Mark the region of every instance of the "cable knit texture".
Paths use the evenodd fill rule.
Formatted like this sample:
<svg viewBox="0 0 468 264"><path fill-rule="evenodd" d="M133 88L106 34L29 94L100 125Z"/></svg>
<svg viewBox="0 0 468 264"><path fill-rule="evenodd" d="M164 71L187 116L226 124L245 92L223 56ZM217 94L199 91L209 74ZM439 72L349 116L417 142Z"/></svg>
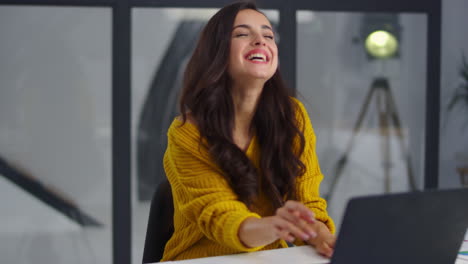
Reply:
<svg viewBox="0 0 468 264"><path fill-rule="evenodd" d="M199 144L199 132L194 124L187 122L183 125L181 120L175 119L168 130L168 145L164 158L164 167L172 188L174 203L174 234L166 245L162 261L187 259L231 254L287 247L286 241L280 240L262 247L248 248L239 240L238 233L240 224L248 217L260 217L274 215L274 210L264 194L255 203L253 209L249 210L245 204L240 202L223 176L223 172L210 156L206 148ZM327 213L325 200L319 197L319 187L322 177L315 150L316 138L307 113L303 105L296 99L292 99L297 105L298 113L304 117L305 125L300 122L299 127L304 127L304 135L306 142L304 152L301 158L306 167L306 173L298 178L296 183L297 199L303 203L315 213L316 218L326 224L333 234L335 230L334 223ZM258 169L260 156L258 142L254 137L245 153ZM296 244L304 244L301 240Z"/></svg>

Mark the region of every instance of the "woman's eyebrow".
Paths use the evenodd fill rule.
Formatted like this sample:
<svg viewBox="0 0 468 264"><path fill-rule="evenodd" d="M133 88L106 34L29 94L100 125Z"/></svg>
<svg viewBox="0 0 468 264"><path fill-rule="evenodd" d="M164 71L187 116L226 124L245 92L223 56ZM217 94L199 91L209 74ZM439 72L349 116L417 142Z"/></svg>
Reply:
<svg viewBox="0 0 468 264"><path fill-rule="evenodd" d="M251 26L244 24L241 24L234 26L233 30L234 29L239 28L243 28L250 29L251 27Z"/></svg>
<svg viewBox="0 0 468 264"><path fill-rule="evenodd" d="M234 29L239 28L244 28L249 29L253 28L249 25L245 24L241 24L234 26L233 30ZM273 31L273 30L270 26L266 25L262 25L261 28L263 29L267 29Z"/></svg>

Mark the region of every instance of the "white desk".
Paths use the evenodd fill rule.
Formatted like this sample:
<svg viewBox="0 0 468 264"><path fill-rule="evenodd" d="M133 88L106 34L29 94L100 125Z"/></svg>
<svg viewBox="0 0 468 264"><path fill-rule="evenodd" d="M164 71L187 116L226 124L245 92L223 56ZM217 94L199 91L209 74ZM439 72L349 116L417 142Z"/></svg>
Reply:
<svg viewBox="0 0 468 264"><path fill-rule="evenodd" d="M278 263L285 264L289 263L294 264L322 264L329 263L329 259L323 257L316 252L315 249L309 246L302 246L298 247L294 247L248 253L239 254L195 259L180 261L171 261L166 263L171 264L240 264L238 263L247 264L273 264Z"/></svg>
<svg viewBox="0 0 468 264"><path fill-rule="evenodd" d="M315 249L309 246L302 246L298 247L294 247L272 250L223 256L202 258L180 261L170 261L164 263L173 264L240 264L238 263L247 264L276 264L274 263L283 264L322 264L329 263L329 259L323 257L316 252ZM468 264L468 256L466 256L459 254L455 263L453 264ZM459 251L468 251L468 230L465 237L465 238Z"/></svg>

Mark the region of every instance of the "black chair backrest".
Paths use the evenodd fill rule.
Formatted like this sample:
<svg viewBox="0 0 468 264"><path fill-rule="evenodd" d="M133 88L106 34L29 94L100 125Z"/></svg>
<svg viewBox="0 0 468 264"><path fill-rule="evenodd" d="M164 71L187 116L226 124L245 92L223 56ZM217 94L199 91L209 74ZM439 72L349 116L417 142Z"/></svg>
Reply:
<svg viewBox="0 0 468 264"><path fill-rule="evenodd" d="M167 179L164 179L157 188L152 199L147 228L145 243L142 262L145 263L159 262L163 255L165 245L172 235L174 231L173 219L174 209L171 187Z"/></svg>

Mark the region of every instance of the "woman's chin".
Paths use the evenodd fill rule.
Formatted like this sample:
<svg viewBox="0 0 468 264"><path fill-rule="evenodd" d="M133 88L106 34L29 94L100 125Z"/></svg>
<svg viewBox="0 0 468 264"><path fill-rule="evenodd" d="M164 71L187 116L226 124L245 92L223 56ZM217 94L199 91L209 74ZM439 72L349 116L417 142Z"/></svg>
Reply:
<svg viewBox="0 0 468 264"><path fill-rule="evenodd" d="M265 82L269 80L272 76L272 74L270 73L260 72L256 72L254 73L250 73L247 78L254 80L260 81L264 81Z"/></svg>

